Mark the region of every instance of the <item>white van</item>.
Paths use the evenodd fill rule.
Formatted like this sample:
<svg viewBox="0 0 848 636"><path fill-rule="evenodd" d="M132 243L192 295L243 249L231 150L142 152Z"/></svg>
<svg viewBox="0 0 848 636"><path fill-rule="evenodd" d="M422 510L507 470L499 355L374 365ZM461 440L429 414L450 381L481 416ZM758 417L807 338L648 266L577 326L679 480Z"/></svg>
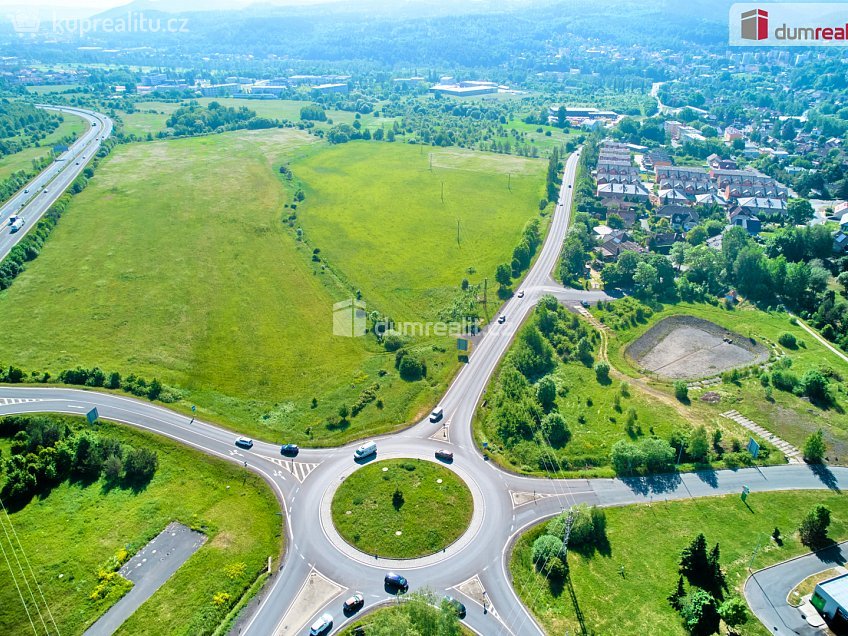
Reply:
<svg viewBox="0 0 848 636"><path fill-rule="evenodd" d="M354 459L361 459L369 456L376 453L377 449L377 446L375 442L368 442L358 447L354 452Z"/></svg>
<svg viewBox="0 0 848 636"><path fill-rule="evenodd" d="M23 227L24 223L24 219L18 216L10 225L10 230L12 234L18 231Z"/></svg>
<svg viewBox="0 0 848 636"><path fill-rule="evenodd" d="M443 417L444 413L443 412L443 407L437 406L431 413L429 418L430 422L434 423L440 421Z"/></svg>

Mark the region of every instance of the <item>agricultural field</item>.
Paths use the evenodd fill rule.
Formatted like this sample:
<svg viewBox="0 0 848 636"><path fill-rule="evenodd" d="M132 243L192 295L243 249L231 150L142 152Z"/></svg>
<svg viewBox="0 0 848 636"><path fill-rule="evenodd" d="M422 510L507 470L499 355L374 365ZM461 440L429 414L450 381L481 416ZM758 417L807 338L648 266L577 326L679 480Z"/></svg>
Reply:
<svg viewBox="0 0 848 636"><path fill-rule="evenodd" d="M233 464L203 455L162 437L101 421L95 433L134 447L156 450L159 466L151 481L141 488L114 485L103 476L90 483L74 479L63 482L11 514L3 523L7 531L11 522L31 564L60 632L80 634L119 598L112 593L97 601L89 598L100 582L98 574L119 551L126 550L130 557L174 520L206 533L207 541L121 628L117 634L210 633L261 572L269 556L280 557L283 538L278 503L266 483ZM30 633L30 623L6 568L0 572L0 632L7 634ZM76 429L86 427L84 419L55 416L53 420ZM212 597L221 591L230 594L230 600L219 608ZM0 448L8 458L9 439L0 437Z"/></svg>
<svg viewBox="0 0 848 636"><path fill-rule="evenodd" d="M728 378L723 382L704 390L692 391L690 409L694 417L715 423L724 420L720 415L732 408L801 449L807 436L822 427L830 451L828 461L843 463L848 456L848 423L844 411L848 403L844 381L848 378L848 365L797 324L793 324L786 312L765 312L744 303L732 310L707 304L678 303L664 308L644 321L633 324L620 321L607 310L595 311L595 315L614 329L609 341L609 357L611 364L623 373L635 378L641 375L638 365L627 353L627 347L653 326L669 316L687 315L706 320L765 346L772 352L771 370L775 369L775 360L778 356L792 360L787 370L799 379L810 370L822 370L830 379L830 390L833 400L831 404L816 404L773 386L763 386L757 374L747 377ZM707 389L720 395L720 401L711 404L698 399ZM778 342L783 334L792 334L796 343L794 347L783 346ZM671 394L670 383L651 380L653 386Z"/></svg>
<svg viewBox="0 0 848 636"><path fill-rule="evenodd" d="M53 145L63 138L73 135L78 137L86 128L87 124L83 119L74 115L62 114L64 120L55 131L49 134L40 142L40 146L28 148L16 153L0 158L0 180L5 179L18 170L30 171L33 169L33 161L39 161L51 155Z"/></svg>
<svg viewBox="0 0 848 636"><path fill-rule="evenodd" d="M359 291L367 305L399 320L438 320L439 310L453 299L463 278L492 280L497 264L508 260L526 222L537 215L545 162L453 150L434 150L434 170L417 147L363 141L332 147L299 130L273 129L120 146L102 164L88 188L75 199L38 259L0 297L0 318L20 327L0 344L0 358L27 369L56 372L79 365L158 379L176 391L179 410L196 404L199 416L265 439L330 445L396 428L431 407L458 366L453 337L416 337L406 343L407 350L427 363L425 380L401 380L394 356L373 338L334 337L332 306ZM305 194L294 219L293 189L302 188ZM278 170L285 163L295 175L291 183ZM441 181L445 182L445 203L440 202ZM456 242L456 222L460 222L460 243Z"/></svg>
<svg viewBox="0 0 848 636"><path fill-rule="evenodd" d="M844 495L836 492L800 491L793 492L757 493L747 498L748 508L737 495L672 502L656 501L652 504L606 509L606 535L609 543L597 549L573 549L568 552L569 578L564 586L549 584L533 565L531 550L534 540L544 532L545 522L533 527L519 538L512 553L510 567L516 592L549 633L624 633L662 636L689 633L666 599L676 589L680 552L700 531L705 535L708 546L720 543L721 566L725 573L730 594L740 595L750 566L756 570L806 552L796 532L802 518L813 505L822 503L831 509L832 519L829 536L836 541L848 539L848 504ZM736 628L742 636L765 636L769 631L749 613L748 622ZM782 546L769 538L776 526L782 534Z"/></svg>

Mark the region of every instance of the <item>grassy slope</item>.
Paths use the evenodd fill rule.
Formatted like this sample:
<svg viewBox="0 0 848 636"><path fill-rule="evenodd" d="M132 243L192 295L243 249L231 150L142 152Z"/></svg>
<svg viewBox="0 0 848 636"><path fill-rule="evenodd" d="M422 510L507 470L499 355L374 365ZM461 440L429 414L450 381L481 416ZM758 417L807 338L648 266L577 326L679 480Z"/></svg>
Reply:
<svg viewBox="0 0 848 636"><path fill-rule="evenodd" d="M81 118L73 115L63 114L64 120L55 131L43 139L40 146L25 149L16 153L0 158L0 180L5 179L18 170L28 171L32 169L32 161L37 160L50 155L53 145L59 140L66 136L73 134L80 135L86 127L86 122Z"/></svg>
<svg viewBox="0 0 848 636"><path fill-rule="evenodd" d="M376 462L358 470L345 480L333 498L332 513L335 525L345 539L367 554L378 554L387 558L412 558L433 553L452 543L467 529L473 510L471 493L455 473L430 461L412 460L389 460ZM393 507L393 494L397 488L403 493L404 502L398 511ZM438 524L433 524L433 519L439 519Z"/></svg>
<svg viewBox="0 0 848 636"><path fill-rule="evenodd" d="M704 533L710 546L720 542L721 560L731 590L741 593L753 551L759 543L760 548L753 563L755 569L787 559L806 551L793 534L801 518L812 505L821 502L830 507L833 514L830 536L836 539L848 538L848 504L842 494L814 492L758 493L749 497L750 511L736 495L724 497L607 509L609 553L590 556L569 552L569 563L574 590L588 632L601 634L620 633L665 636L686 633L677 615L668 604L666 597L676 588L679 553L699 531ZM579 633L579 625L567 588L555 595L532 566L530 551L533 540L545 529L543 524L523 535L517 542L510 565L516 591L550 633ZM739 632L744 635L764 635L768 631L752 616ZM776 526L784 534L784 546L778 547L768 537Z"/></svg>
<svg viewBox="0 0 848 636"><path fill-rule="evenodd" d="M165 438L102 422L97 428L104 434L135 446L155 448L159 456L159 469L150 484L137 494L128 489L107 489L102 481L84 487L77 483L63 483L42 499L37 499L10 516L62 634L83 632L115 599L93 602L87 599L97 583L97 570L123 546L135 553L174 519L204 530L209 540L122 628L120 634L142 634L185 633L190 622L212 604L213 593L229 590L234 596L264 567L267 557L279 555L282 530L276 501L269 488L257 477L251 476L243 483L244 471L231 464L193 452ZM26 633L30 627L5 565L0 570L0 634ZM247 565L243 580L229 581L224 574L224 567L241 561Z"/></svg>
<svg viewBox="0 0 848 636"><path fill-rule="evenodd" d="M354 287L362 290L366 300L397 321L433 320L465 276L476 282L487 276L492 287L496 265L506 261L519 240L522 227L532 214L542 188L543 161L453 149L439 149L399 144L358 143L334 147L291 163L292 170L306 185L306 203L302 206L299 220L311 244L321 249L324 256L347 276ZM475 276L465 273L472 266L476 271ZM460 228L460 240L457 244L457 220ZM441 203L442 182L445 195ZM433 169L429 169L431 154Z"/></svg>
<svg viewBox="0 0 848 636"><path fill-rule="evenodd" d="M800 448L808 434L822 427L831 452L830 460L835 461L848 457L848 418L842 410L848 403L844 391L836 394L839 408L821 409L792 395L777 390L773 391L773 403L766 400L758 379L742 380L741 385L725 384L710 388L722 394L722 401L715 405L709 405L694 399L692 408L704 420L716 424L723 420L719 414L730 409L735 409ZM848 379L848 365L829 351L800 327L790 324L787 314L776 312L769 313L744 306L731 311L705 304L680 303L669 307L652 317L650 323L617 333L610 341L610 361L623 372L633 375L638 373L624 353L625 347L659 320L667 316L685 313L707 319L747 337L753 337L761 342L776 343L780 335L786 331L793 334L806 345L786 352L793 361L791 370L800 377L808 369L829 366L840 374L842 378Z"/></svg>
<svg viewBox="0 0 848 636"><path fill-rule="evenodd" d="M330 148L322 144L304 149L315 139L296 130L271 130L122 146L102 165L95 180L75 201L38 260L0 298L0 319L15 325L38 325L38 330L22 328L0 344L0 357L25 367L57 370L79 364L141 374L187 390L182 408L196 402L201 415L262 437L306 442L309 425L317 442L335 443L396 427L433 403L457 365L450 338L423 341L430 374L426 382L401 382L393 368L393 358L372 340L339 338L332 335L331 304L351 295L308 259L311 248L297 242L282 222L286 192L275 170L298 150L307 155L299 164L309 198L300 211L309 237L317 239L336 269L349 274L371 304L409 320L432 316L417 302L413 313L400 310L427 287L457 286L468 264L490 274L510 253L542 187L541 163L469 153L444 153L445 157L463 157L471 169L453 169L446 177L449 203L439 219L459 217L486 230L484 248L462 243L470 258L455 263L456 244L435 251L436 260L410 258L406 240L435 245L443 238L422 220L432 197L432 177L406 159L418 150L377 143ZM383 410L373 402L342 432L328 430L323 423L344 403L353 404L363 389L379 381ZM512 165L540 168L534 176L513 176L513 193L484 194L473 215L468 212L466 192L491 190L504 176L477 171ZM367 164L388 171L405 186L404 194L392 196L368 180ZM343 239L367 240L368 258L363 265L360 251ZM332 179L308 168L332 162L337 171ZM339 215L346 215L345 236L333 236ZM394 281L389 295L380 290L388 280ZM318 409L309 408L313 396L319 399ZM72 281L59 273L74 271Z"/></svg>

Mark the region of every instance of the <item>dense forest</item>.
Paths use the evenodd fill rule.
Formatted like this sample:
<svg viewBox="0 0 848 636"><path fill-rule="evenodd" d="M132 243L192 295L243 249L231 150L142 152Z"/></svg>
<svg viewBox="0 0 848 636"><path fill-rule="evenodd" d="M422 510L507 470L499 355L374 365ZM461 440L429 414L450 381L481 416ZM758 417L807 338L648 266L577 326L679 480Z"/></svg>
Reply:
<svg viewBox="0 0 848 636"><path fill-rule="evenodd" d="M27 103L2 99L0 103L0 157L15 153L37 144L41 140L56 129L62 121L61 117L44 110L36 108L32 105Z"/></svg>

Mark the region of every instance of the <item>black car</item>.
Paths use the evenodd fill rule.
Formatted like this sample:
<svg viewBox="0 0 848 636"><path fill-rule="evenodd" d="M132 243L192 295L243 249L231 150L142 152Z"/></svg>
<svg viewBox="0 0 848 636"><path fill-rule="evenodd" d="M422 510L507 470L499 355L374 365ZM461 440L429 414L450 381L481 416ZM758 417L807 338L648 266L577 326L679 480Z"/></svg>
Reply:
<svg viewBox="0 0 848 636"><path fill-rule="evenodd" d="M449 604L453 608L457 615L459 619L464 619L467 613L466 608L463 603L456 599L450 596L444 596L443 601Z"/></svg>
<svg viewBox="0 0 848 636"><path fill-rule="evenodd" d="M285 444L281 446L280 451L281 455L293 457L298 455L299 451L299 447L294 444Z"/></svg>
<svg viewBox="0 0 848 636"><path fill-rule="evenodd" d="M407 579L401 575L391 572L390 572L385 575L384 582L385 586L390 589L396 589L402 592L406 592L409 587Z"/></svg>
<svg viewBox="0 0 848 636"><path fill-rule="evenodd" d="M435 457L438 459L449 462L453 461L453 452L443 449L438 449L435 453Z"/></svg>
<svg viewBox="0 0 848 636"><path fill-rule="evenodd" d="M364 597L361 593L357 592L346 600L343 605L343 610L347 613L353 613L361 609L364 605Z"/></svg>

